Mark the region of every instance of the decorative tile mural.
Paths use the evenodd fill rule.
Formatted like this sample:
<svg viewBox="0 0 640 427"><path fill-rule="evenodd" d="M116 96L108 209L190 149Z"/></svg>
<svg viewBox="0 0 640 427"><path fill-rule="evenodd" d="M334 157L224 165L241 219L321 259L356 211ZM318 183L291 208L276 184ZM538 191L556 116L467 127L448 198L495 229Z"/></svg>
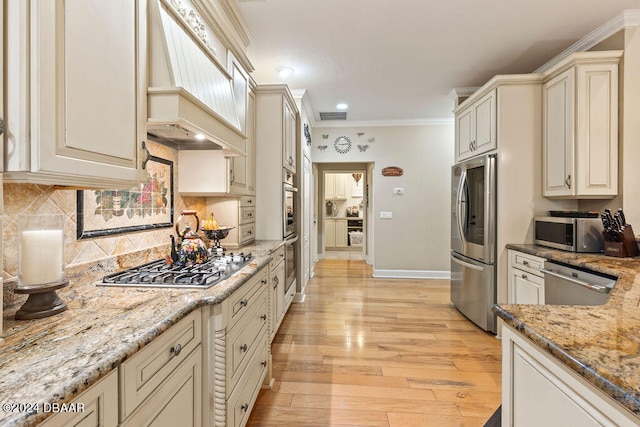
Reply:
<svg viewBox="0 0 640 427"><path fill-rule="evenodd" d="M152 155L146 165L147 177L147 182L128 190L78 190L77 197L77 210L78 214L77 229L77 238L82 239L158 228L173 227L173 162Z"/></svg>

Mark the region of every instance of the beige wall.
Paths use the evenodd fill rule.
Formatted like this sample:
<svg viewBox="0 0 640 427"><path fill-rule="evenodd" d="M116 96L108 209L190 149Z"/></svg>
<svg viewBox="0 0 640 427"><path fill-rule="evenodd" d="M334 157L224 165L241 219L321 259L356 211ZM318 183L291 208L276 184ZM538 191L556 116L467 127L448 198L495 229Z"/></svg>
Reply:
<svg viewBox="0 0 640 427"><path fill-rule="evenodd" d="M16 279L18 271L17 220L19 216L30 214L63 214L65 218L65 258L67 266L103 259L107 257L168 244L172 228L168 228L89 239L76 240L76 190L39 185L25 184L4 184L4 211L2 216L3 250L3 280ZM177 151L165 146L150 141L148 146L152 155L174 161L174 191L177 190ZM182 198L176 193L174 197L174 221L178 217L181 210L188 208L204 212L204 198Z"/></svg>
<svg viewBox="0 0 640 427"><path fill-rule="evenodd" d="M420 275L426 277L449 272L450 230L450 169L453 164L454 125L450 124L332 128L313 128L312 161L319 163L374 163L372 197L373 213L367 224L373 228L373 267L378 273L393 270L400 276ZM352 141L352 148L347 154L339 154L334 150L333 143L337 137L345 135ZM385 177L381 175L382 169L389 166L401 167L404 171L403 177ZM393 218L389 220L380 219L380 212L392 212ZM395 187L404 187L404 195L392 194ZM327 145L324 151L317 147ZM370 146L364 151L358 147Z"/></svg>

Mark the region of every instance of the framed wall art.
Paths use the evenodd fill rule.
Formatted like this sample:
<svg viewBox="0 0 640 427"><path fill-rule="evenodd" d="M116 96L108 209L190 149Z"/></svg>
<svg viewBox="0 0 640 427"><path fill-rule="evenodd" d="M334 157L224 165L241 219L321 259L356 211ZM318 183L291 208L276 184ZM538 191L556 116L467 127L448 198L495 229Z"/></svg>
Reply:
<svg viewBox="0 0 640 427"><path fill-rule="evenodd" d="M146 182L128 190L77 190L77 239L91 238L173 226L174 195L173 182L173 161L151 156L146 165L147 178Z"/></svg>

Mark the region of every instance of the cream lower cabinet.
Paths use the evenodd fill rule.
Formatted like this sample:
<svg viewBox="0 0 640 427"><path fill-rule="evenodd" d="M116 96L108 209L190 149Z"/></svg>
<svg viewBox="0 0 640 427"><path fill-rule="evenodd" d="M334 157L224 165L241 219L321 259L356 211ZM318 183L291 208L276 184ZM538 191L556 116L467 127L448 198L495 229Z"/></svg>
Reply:
<svg viewBox="0 0 640 427"><path fill-rule="evenodd" d="M127 188L144 181L143 161L145 157L142 146L146 133L146 67L146 0L81 1L47 0L7 0L5 22L12 22L7 30L6 61L7 146L12 148L5 151L5 182L26 182L53 185L70 185L99 188Z"/></svg>
<svg viewBox="0 0 640 427"><path fill-rule="evenodd" d="M508 301L512 304L545 304L545 297L544 276L543 271L545 259L532 255L509 249L508 254L509 259L508 270Z"/></svg>
<svg viewBox="0 0 640 427"><path fill-rule="evenodd" d="M73 404L76 411L70 412L61 412L54 415L47 419L40 425L43 427L93 427L114 427L118 425L118 376L117 371L113 371L81 394L71 402L66 404L69 409Z"/></svg>
<svg viewBox="0 0 640 427"><path fill-rule="evenodd" d="M348 247L347 219L325 219L325 247L329 248L340 247Z"/></svg>
<svg viewBox="0 0 640 427"><path fill-rule="evenodd" d="M123 426L182 426L197 427L202 425L202 352L201 348L202 334L201 310L195 310L125 362L119 368L120 382L120 418Z"/></svg>
<svg viewBox="0 0 640 427"><path fill-rule="evenodd" d="M619 404L592 385L562 363L541 349L510 326L504 326L502 336L502 426L528 427L551 426L638 426L638 419Z"/></svg>
<svg viewBox="0 0 640 427"><path fill-rule="evenodd" d="M285 283L284 247L279 247L273 254L273 259L270 264L270 273L271 297L270 302L271 306L270 315L270 329L269 334L270 342L272 342L283 319L286 311L284 287Z"/></svg>
<svg viewBox="0 0 640 427"><path fill-rule="evenodd" d="M547 197L582 198L611 198L617 195L618 189L618 63L623 51L575 53L548 71L543 88L543 195Z"/></svg>
<svg viewBox="0 0 640 427"><path fill-rule="evenodd" d="M267 352L268 330L268 266L257 273L220 304L205 307L204 311L207 324L205 349L205 383L206 396L203 416L208 421L204 424L211 426L232 427L245 425L268 370L268 356Z"/></svg>

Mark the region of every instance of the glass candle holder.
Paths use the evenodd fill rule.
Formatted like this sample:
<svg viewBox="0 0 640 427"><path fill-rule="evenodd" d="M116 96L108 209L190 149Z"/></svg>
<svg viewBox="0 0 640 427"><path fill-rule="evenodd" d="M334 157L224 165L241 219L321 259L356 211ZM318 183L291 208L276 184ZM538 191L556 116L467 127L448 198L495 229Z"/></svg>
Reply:
<svg viewBox="0 0 640 427"><path fill-rule="evenodd" d="M65 280L64 269L64 219L62 214L54 214L50 215L31 215L21 216L18 221L19 231L18 237L19 245L19 255L18 288L31 289L45 287L59 283Z"/></svg>

